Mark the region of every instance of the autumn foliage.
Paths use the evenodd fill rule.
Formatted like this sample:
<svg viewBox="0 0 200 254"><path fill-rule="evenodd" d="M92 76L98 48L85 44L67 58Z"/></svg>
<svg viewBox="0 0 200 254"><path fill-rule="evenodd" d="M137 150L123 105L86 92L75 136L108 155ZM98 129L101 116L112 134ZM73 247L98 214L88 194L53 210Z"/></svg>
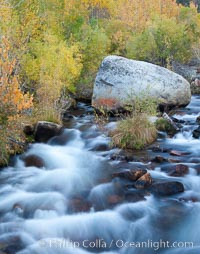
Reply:
<svg viewBox="0 0 200 254"><path fill-rule="evenodd" d="M10 46L9 41L6 37L2 37L1 41L0 52L0 70L1 74L0 81L0 124L5 124L8 120L12 118L17 117L17 115L22 113L23 111L32 107L32 98L33 97L28 94L23 94L21 90L20 89L17 75L15 73L16 59L12 59L12 58L9 54Z"/></svg>

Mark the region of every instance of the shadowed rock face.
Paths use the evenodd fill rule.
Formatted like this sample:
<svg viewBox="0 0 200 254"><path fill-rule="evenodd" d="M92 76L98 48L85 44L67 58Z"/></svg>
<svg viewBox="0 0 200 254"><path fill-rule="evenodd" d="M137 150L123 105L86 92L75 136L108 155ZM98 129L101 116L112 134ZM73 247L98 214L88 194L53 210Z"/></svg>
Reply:
<svg viewBox="0 0 200 254"><path fill-rule="evenodd" d="M103 108L107 110L115 110L122 109L129 102L133 100L135 96L140 96L145 93L158 99L158 104L174 106L181 106L186 105L190 102L191 98L190 84L181 76L165 68L152 64L141 61L130 60L119 56L108 56L103 61L101 65L95 81L92 100L92 104L96 109Z"/></svg>

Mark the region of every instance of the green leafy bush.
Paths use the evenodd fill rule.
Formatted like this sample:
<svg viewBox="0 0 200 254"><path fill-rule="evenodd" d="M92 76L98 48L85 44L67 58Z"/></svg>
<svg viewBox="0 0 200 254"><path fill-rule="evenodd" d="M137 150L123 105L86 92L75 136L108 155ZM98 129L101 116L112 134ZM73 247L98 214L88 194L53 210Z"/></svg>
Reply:
<svg viewBox="0 0 200 254"><path fill-rule="evenodd" d="M192 50L191 45L191 41L194 34L188 33L186 24L176 22L176 19L170 18L163 18L157 18L151 22L147 28L143 32L133 36L127 43L127 56L131 58L136 59L147 61L156 64L167 67L168 64L173 60L184 62L190 59Z"/></svg>
<svg viewBox="0 0 200 254"><path fill-rule="evenodd" d="M156 128L157 130L165 132L169 134L169 135L173 135L177 132L173 126L165 119L163 118L159 118L155 123Z"/></svg>

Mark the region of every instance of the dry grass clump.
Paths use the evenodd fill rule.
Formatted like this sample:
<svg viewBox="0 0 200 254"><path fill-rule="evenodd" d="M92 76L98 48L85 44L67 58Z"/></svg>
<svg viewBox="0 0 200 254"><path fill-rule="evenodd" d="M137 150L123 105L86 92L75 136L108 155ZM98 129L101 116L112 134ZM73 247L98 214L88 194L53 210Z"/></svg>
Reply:
<svg viewBox="0 0 200 254"><path fill-rule="evenodd" d="M133 113L132 115L127 117L126 119L119 121L116 129L110 133L112 140L113 145L121 148L134 149L142 149L147 145L148 145L152 143L156 140L157 135L157 131L155 125L149 121L147 114L143 113Z"/></svg>

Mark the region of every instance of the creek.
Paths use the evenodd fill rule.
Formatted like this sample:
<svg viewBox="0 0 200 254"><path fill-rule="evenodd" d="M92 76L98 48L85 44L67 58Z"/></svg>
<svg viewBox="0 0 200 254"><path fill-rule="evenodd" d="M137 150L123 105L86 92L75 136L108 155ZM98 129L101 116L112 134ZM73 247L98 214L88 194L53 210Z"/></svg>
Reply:
<svg viewBox="0 0 200 254"><path fill-rule="evenodd" d="M90 106L79 103L79 109L72 113L74 117L66 123L66 128L61 136L53 137L47 144L39 143L32 144L25 154L18 156L13 164L0 172L0 253L35 254L59 254L70 253L75 254L94 253L151 254L155 253L166 254L200 254L200 156L200 140L192 138L192 132L197 126L196 119L200 114L200 96L193 96L190 104L186 108L175 111L174 117L184 122L180 131L170 139L165 133L160 133L156 143L144 151L134 151L126 153L110 146L111 141L106 132L116 124L113 119L106 125L106 129L102 130L94 122L94 115ZM184 184L185 191L175 195L161 197L154 195L147 190L138 192L133 188L124 188L127 182L118 178L112 178L112 173L135 168L146 169L155 181L178 181ZM170 176L163 168L184 163L189 169L189 173L181 177ZM24 158L30 155L37 156L42 159L44 166L40 168L32 166L25 166ZM166 159L164 163L152 162L156 156L161 156ZM178 156L170 154L171 149L184 152Z"/></svg>

